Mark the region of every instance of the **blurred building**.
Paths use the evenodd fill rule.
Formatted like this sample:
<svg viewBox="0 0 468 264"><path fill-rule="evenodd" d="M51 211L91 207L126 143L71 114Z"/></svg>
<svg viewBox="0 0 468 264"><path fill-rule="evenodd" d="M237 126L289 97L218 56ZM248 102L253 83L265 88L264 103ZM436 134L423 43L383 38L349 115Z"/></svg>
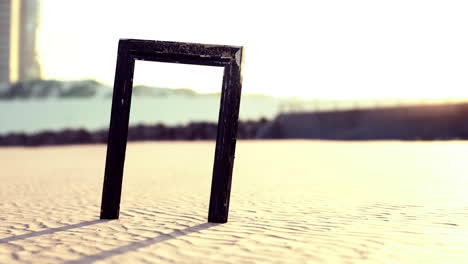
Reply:
<svg viewBox="0 0 468 264"><path fill-rule="evenodd" d="M36 51L36 35L39 18L39 1L35 0L0 0L0 83L12 83L18 81L24 81L40 79L41 73Z"/></svg>
<svg viewBox="0 0 468 264"><path fill-rule="evenodd" d="M10 40L11 18L11 1L2 0L0 3L0 83L9 82L10 80Z"/></svg>

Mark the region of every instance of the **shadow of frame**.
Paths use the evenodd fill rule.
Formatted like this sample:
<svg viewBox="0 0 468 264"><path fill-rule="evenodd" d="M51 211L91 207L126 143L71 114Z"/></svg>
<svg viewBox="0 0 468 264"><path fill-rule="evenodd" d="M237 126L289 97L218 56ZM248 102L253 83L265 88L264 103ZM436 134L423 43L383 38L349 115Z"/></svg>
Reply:
<svg viewBox="0 0 468 264"><path fill-rule="evenodd" d="M0 239L0 244L5 243L13 242L14 241L21 240L25 239L54 233L82 227L110 221L111 220L93 220L91 221L87 221L75 224L60 227L54 228L48 228L50 229L35 232L31 232L26 234L14 236L12 236Z"/></svg>
<svg viewBox="0 0 468 264"><path fill-rule="evenodd" d="M214 226L221 225L216 223L205 223L183 229L176 230L170 233L160 235L156 237L147 239L143 241L134 242L126 245L109 250L105 251L92 255L86 256L77 260L75 260L64 262L64 264L80 264L91 263L95 261L102 260L114 256L137 250L141 248L147 247L151 245L163 242L193 233L210 228Z"/></svg>

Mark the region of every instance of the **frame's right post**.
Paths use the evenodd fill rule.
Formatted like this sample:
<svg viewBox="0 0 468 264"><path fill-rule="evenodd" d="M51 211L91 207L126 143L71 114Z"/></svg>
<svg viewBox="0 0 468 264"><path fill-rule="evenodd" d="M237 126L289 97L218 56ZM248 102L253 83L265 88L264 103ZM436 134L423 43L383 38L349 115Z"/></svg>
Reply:
<svg viewBox="0 0 468 264"><path fill-rule="evenodd" d="M241 92L241 54L242 50L240 48L237 58L232 60L231 63L225 66L224 71L218 127L213 173L209 210L208 221L215 223L226 223L228 219L229 204L231 187L233 166L237 134L238 120Z"/></svg>

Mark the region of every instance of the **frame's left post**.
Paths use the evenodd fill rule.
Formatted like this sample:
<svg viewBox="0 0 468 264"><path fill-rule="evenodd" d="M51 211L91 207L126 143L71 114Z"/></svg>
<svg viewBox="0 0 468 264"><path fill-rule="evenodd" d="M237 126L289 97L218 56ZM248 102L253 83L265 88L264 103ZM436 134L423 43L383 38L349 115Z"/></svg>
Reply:
<svg viewBox="0 0 468 264"><path fill-rule="evenodd" d="M100 219L119 219L119 214L123 175L127 138L132 89L132 85L135 61L128 53L125 48L124 41L120 40L119 44L113 94L111 115L108 138L106 162L101 207Z"/></svg>

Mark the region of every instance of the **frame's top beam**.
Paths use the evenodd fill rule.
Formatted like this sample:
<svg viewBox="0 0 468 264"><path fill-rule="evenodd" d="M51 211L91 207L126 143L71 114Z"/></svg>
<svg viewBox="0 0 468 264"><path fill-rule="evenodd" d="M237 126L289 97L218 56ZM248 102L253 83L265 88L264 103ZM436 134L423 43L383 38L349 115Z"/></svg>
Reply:
<svg viewBox="0 0 468 264"><path fill-rule="evenodd" d="M145 59L159 61L179 62L183 63L198 64L194 62L200 59L200 64L204 64L221 65L236 62L239 66L241 62L240 62L242 47L234 46L218 45L191 43L187 43L163 41L129 39L128 39L120 39L119 44L119 53L126 53L133 56L138 59Z"/></svg>

